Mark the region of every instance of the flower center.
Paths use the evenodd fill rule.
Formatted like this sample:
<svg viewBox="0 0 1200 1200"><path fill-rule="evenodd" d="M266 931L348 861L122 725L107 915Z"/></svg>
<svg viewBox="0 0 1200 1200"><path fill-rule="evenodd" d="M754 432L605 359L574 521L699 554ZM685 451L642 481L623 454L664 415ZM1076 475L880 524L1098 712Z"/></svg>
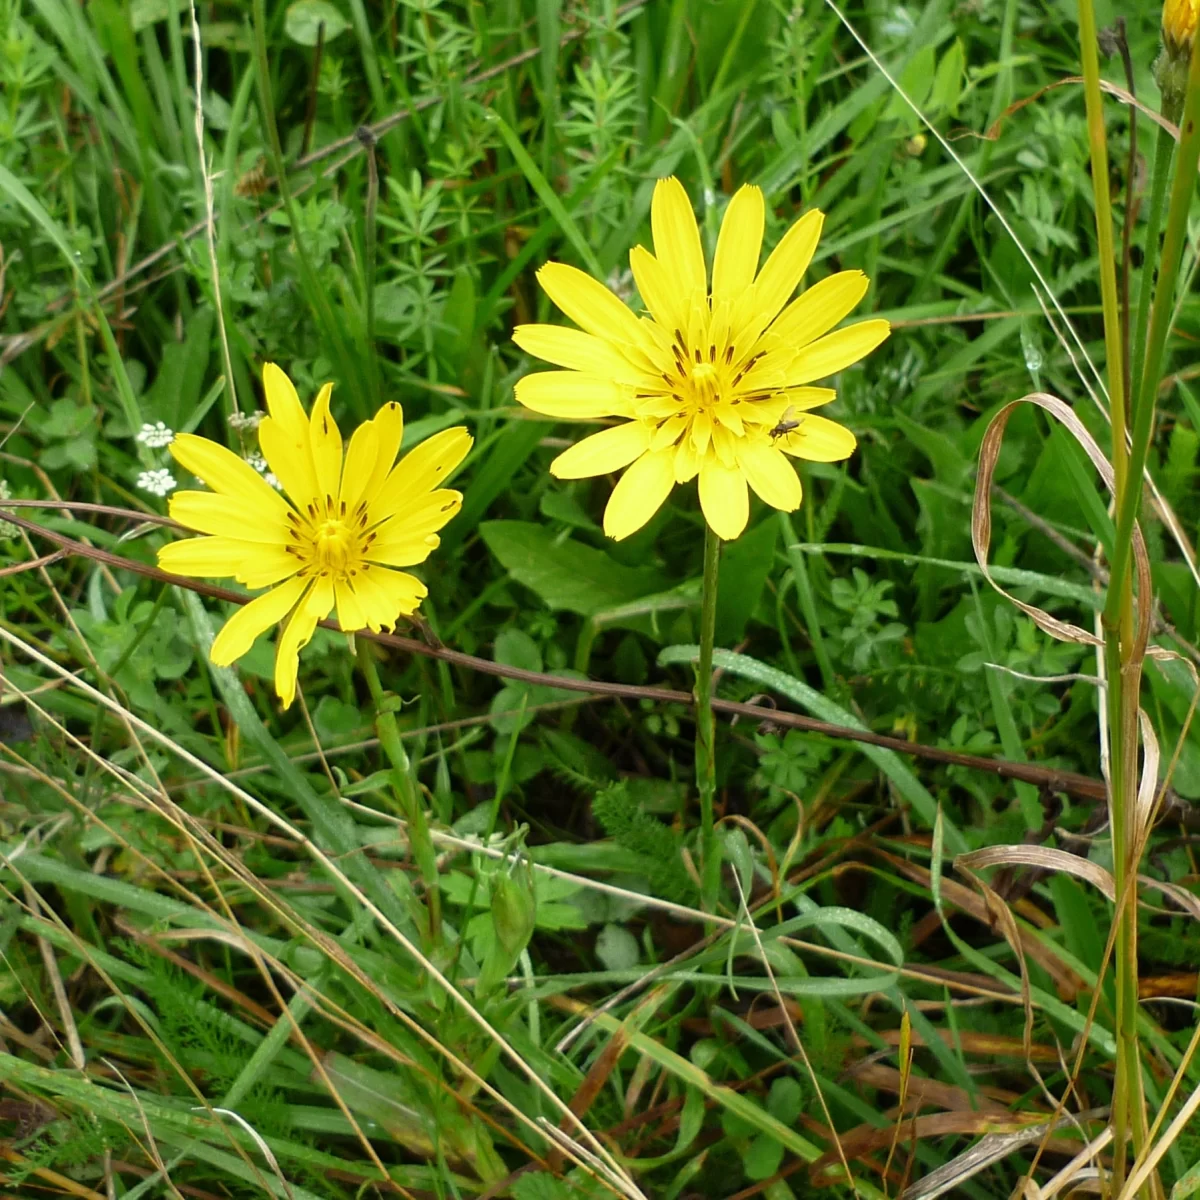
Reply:
<svg viewBox="0 0 1200 1200"><path fill-rule="evenodd" d="M300 560L302 574L313 576L331 576L339 580L353 575L362 564L366 552L376 535L367 530L366 506L360 503L350 514L328 497L324 502L309 503L303 516L291 510L288 515L289 531L287 552Z"/></svg>
<svg viewBox="0 0 1200 1200"><path fill-rule="evenodd" d="M317 527L313 545L317 568L323 572L331 572L337 575L342 574L357 549L357 539L341 520L327 519Z"/></svg>
<svg viewBox="0 0 1200 1200"><path fill-rule="evenodd" d="M708 409L720 399L722 390L722 381L717 368L714 364L702 362L691 367L689 374L690 389L695 407L701 410Z"/></svg>

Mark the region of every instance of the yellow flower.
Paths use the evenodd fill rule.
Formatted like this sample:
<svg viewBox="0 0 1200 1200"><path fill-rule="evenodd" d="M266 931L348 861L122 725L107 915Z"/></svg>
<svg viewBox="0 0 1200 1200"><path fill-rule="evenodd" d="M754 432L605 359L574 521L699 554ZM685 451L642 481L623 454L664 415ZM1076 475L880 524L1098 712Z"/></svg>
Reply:
<svg viewBox="0 0 1200 1200"><path fill-rule="evenodd" d="M790 228L756 276L765 220L762 190L744 185L730 201L717 241L710 291L698 227L685 190L675 177L658 181L650 210L656 256L638 245L629 254L633 275L649 317L638 317L604 286L576 268L550 261L537 274L544 291L584 332L550 325L519 325L513 338L524 351L567 369L527 375L516 385L516 400L533 411L562 419L624 418L621 423L585 438L555 459L550 471L559 478L584 478L625 469L607 504L603 525L609 537L624 539L649 521L675 485L699 477L700 503L708 524L723 540L737 538L747 525L749 506L747 484L772 507L791 512L801 503L801 483L784 454L825 463L848 458L857 444L851 431L810 411L834 399L835 391L807 385L835 374L873 350L890 332L886 320L869 320L829 334L864 296L869 282L859 270L830 276L788 304L814 254L824 217L813 209Z"/></svg>
<svg viewBox="0 0 1200 1200"><path fill-rule="evenodd" d="M392 569L422 563L439 543L437 533L461 508L461 493L440 487L468 452L473 440L463 427L444 430L396 461L404 429L401 405L391 402L355 431L343 456L342 436L329 410L332 385L323 386L308 418L290 380L278 366L268 363L263 374L268 413L259 426L260 449L287 496L281 495L248 463L225 447L196 435L178 434L169 447L174 458L214 490L176 492L168 508L174 521L208 536L172 543L159 550L159 566L172 573L202 577L231 577L250 588L272 588L242 607L219 632L209 654L215 665L227 666L248 651L258 635L286 618L276 652L275 687L286 709L294 699L299 653L336 604L339 624L344 631L391 629L399 616L413 614L428 590L414 575Z"/></svg>
<svg viewBox="0 0 1200 1200"><path fill-rule="evenodd" d="M1169 47L1185 52L1189 52L1195 35L1200 11L1200 0L1165 0L1162 15L1162 27L1165 40Z"/></svg>

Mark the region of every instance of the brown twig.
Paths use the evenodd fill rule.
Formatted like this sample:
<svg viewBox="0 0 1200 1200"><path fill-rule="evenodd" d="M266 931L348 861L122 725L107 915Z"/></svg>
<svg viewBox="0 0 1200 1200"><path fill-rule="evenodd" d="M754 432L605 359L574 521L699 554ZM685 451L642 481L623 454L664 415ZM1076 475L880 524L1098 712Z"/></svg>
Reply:
<svg viewBox="0 0 1200 1200"><path fill-rule="evenodd" d="M1093 800L1105 800L1107 792L1104 781L1077 773L1029 764L962 753L860 729L840 726L775 708L714 698L713 708L723 713L802 730L835 739L872 745L928 761L980 771ZM566 677L514 667L405 636L361 630L354 635L411 654L438 659L476 672L561 690L693 706L693 693L665 688ZM208 597L240 605L248 603L253 597L224 588L168 573L158 568L79 542L13 513L12 506L38 506L38 501L6 501L6 517L29 533L50 540L69 555L83 557L163 583L179 586ZM327 629L340 630L336 621L328 619L319 623ZM143 521L145 515L126 511L124 516ZM174 524L165 518L154 518L160 524Z"/></svg>
<svg viewBox="0 0 1200 1200"><path fill-rule="evenodd" d="M12 566L0 568L0 578L18 574L50 565L57 561L67 557L67 550L61 549L47 555L25 562L18 563Z"/></svg>

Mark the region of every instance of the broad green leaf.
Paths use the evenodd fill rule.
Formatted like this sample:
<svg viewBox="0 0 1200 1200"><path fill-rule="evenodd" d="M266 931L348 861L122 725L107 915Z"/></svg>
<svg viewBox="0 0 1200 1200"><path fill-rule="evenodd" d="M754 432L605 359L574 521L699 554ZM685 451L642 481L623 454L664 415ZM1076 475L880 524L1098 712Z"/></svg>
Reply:
<svg viewBox="0 0 1200 1200"><path fill-rule="evenodd" d="M298 44L309 47L315 47L320 39L320 27L324 24L324 43L329 43L350 27L350 23L334 5L326 0L297 0L288 7L285 19L285 29L288 36Z"/></svg>
<svg viewBox="0 0 1200 1200"><path fill-rule="evenodd" d="M480 534L494 555L516 580L537 594L550 608L571 611L585 616L632 602L636 599L663 590L666 580L656 571L646 568L630 568L617 563L605 553L569 538L561 538L542 525L518 521L491 521L480 526Z"/></svg>

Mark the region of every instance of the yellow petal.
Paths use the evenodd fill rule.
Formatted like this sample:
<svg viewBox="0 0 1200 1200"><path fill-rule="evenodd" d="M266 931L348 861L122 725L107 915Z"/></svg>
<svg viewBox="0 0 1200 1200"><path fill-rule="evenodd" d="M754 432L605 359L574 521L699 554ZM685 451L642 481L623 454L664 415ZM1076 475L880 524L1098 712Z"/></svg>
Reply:
<svg viewBox="0 0 1200 1200"><path fill-rule="evenodd" d="M291 426L286 426L269 415L261 421L258 430L260 448L271 470L297 508L303 510L318 497L318 486L309 443L308 422L304 422L301 436L295 436Z"/></svg>
<svg viewBox="0 0 1200 1200"><path fill-rule="evenodd" d="M263 370L263 381L269 415L283 430L290 442L307 447L308 421L294 386L286 374L275 363L265 363Z"/></svg>
<svg viewBox="0 0 1200 1200"><path fill-rule="evenodd" d="M347 580L337 579L334 583L334 591L339 627L346 632L352 632L361 629L367 624L360 601Z"/></svg>
<svg viewBox="0 0 1200 1200"><path fill-rule="evenodd" d="M644 526L660 508L674 485L675 449L669 448L659 452L645 454L628 468L618 481L607 504L604 515L604 532L615 540L622 540Z"/></svg>
<svg viewBox="0 0 1200 1200"><path fill-rule="evenodd" d="M355 576L354 583L367 626L376 632L393 629L398 618L413 614L428 591L423 583L410 574L370 564Z"/></svg>
<svg viewBox="0 0 1200 1200"><path fill-rule="evenodd" d="M450 479L473 445L473 438L464 427L459 426L439 432L414 448L397 465L397 470L407 482L409 492L414 496L445 484Z"/></svg>
<svg viewBox="0 0 1200 1200"><path fill-rule="evenodd" d="M295 574L301 565L300 559L285 546L256 545L254 555L243 564L234 577L239 582L251 589L270 587Z"/></svg>
<svg viewBox="0 0 1200 1200"><path fill-rule="evenodd" d="M661 328L672 331L686 326L685 296L680 288L677 280L654 255L641 246L631 248L629 259L630 265L639 294L654 320Z"/></svg>
<svg viewBox="0 0 1200 1200"><path fill-rule="evenodd" d="M310 424L310 441L319 494L331 501L339 495L343 460L343 444L340 431L330 412L332 385L327 383L322 387L314 404Z"/></svg>
<svg viewBox="0 0 1200 1200"><path fill-rule="evenodd" d="M623 302L604 286L579 269L560 263L548 262L537 271L537 279L552 301L583 330L600 338L620 344L640 345L643 339L636 317Z"/></svg>
<svg viewBox="0 0 1200 1200"><path fill-rule="evenodd" d="M653 429L642 422L635 421L625 423L588 436L561 454L551 464L550 473L559 479L580 479L605 474L625 468L648 449Z"/></svg>
<svg viewBox="0 0 1200 1200"><path fill-rule="evenodd" d="M799 352L788 370L786 386L791 387L832 376L859 360L876 348L888 335L891 329L887 320L873 319L854 324L821 338Z"/></svg>
<svg viewBox="0 0 1200 1200"><path fill-rule="evenodd" d="M787 388L771 399L779 403L784 411L789 407L798 412L804 412L828 404L836 398L836 390L831 388L807 387Z"/></svg>
<svg viewBox="0 0 1200 1200"><path fill-rule="evenodd" d="M471 448L474 440L464 427L455 427L436 434L414 448L393 467L379 491L368 499L368 523L373 526L411 505L449 478Z"/></svg>
<svg viewBox="0 0 1200 1200"><path fill-rule="evenodd" d="M287 507L286 502L249 464L229 449L210 440L192 434L180 433L170 444L170 453L183 466L215 491L238 499L257 508L262 515L271 514L282 520Z"/></svg>
<svg viewBox="0 0 1200 1200"><path fill-rule="evenodd" d="M720 230L715 254L712 281L712 295L714 310L721 301L733 305L751 285L754 279L761 250L765 217L765 208L762 190L754 185L744 185L737 191L727 207Z"/></svg>
<svg viewBox="0 0 1200 1200"><path fill-rule="evenodd" d="M812 461L825 462L839 461L848 458L854 451L857 444L855 436L850 430L829 419L815 415L804 415L796 430L776 440L776 447L788 454Z"/></svg>
<svg viewBox="0 0 1200 1200"><path fill-rule="evenodd" d="M674 445L678 441L690 422L690 417L686 415L676 414L663 421L652 434L648 449L658 451Z"/></svg>
<svg viewBox="0 0 1200 1200"><path fill-rule="evenodd" d="M791 348L781 346L762 354L738 382L738 391L744 395L750 393L774 392L782 388L787 381L787 370L795 359L795 353Z"/></svg>
<svg viewBox="0 0 1200 1200"><path fill-rule="evenodd" d="M633 416L631 390L609 377L573 371L551 371L526 375L515 384L515 399L524 406L540 414L567 419L593 419L606 416Z"/></svg>
<svg viewBox="0 0 1200 1200"><path fill-rule="evenodd" d="M372 421L367 423L377 444L377 456L372 472L361 488L358 497L369 502L378 492L386 480L393 467L403 439L404 422L402 408L399 403L391 402L382 407ZM343 490L348 486L347 474L344 469L343 480Z"/></svg>
<svg viewBox="0 0 1200 1200"><path fill-rule="evenodd" d="M775 345L799 349L833 328L856 307L867 291L870 282L862 271L852 270L837 273L815 284L787 307L772 326L766 336Z"/></svg>
<svg viewBox="0 0 1200 1200"><path fill-rule="evenodd" d="M309 591L297 605L278 641L275 665L275 687L285 710L291 705L295 695L299 653L310 641L318 621L327 616L333 607L334 599L333 583L327 576L316 579Z"/></svg>
<svg viewBox="0 0 1200 1200"><path fill-rule="evenodd" d="M733 540L743 532L748 521L749 505L746 477L738 466L726 466L712 456L702 462L699 474L699 496L702 510L710 527L722 540Z"/></svg>
<svg viewBox="0 0 1200 1200"><path fill-rule="evenodd" d="M799 507L802 497L801 484L794 468L780 451L766 442L748 439L743 439L738 446L738 462L750 486L761 499L776 509L789 512Z"/></svg>
<svg viewBox="0 0 1200 1200"><path fill-rule="evenodd" d="M682 184L674 176L658 180L653 194L651 208L651 222L655 256L675 281L687 305L707 295L707 279L701 239L691 203Z"/></svg>
<svg viewBox="0 0 1200 1200"><path fill-rule="evenodd" d="M742 417L739 409L745 406L734 404L721 398L713 407L712 412L716 421L738 438L742 438L744 431Z"/></svg>
<svg viewBox="0 0 1200 1200"><path fill-rule="evenodd" d="M807 387L781 390L764 399L750 401L739 406L743 421L750 426L765 426L771 429L786 416L789 421L796 419L797 415L828 403L835 399L837 394L835 389Z"/></svg>
<svg viewBox="0 0 1200 1200"><path fill-rule="evenodd" d="M798 286L811 261L819 240L824 218L822 211L813 209L792 225L768 258L756 281L754 291L755 321L762 320L760 330L773 320Z"/></svg>
<svg viewBox="0 0 1200 1200"><path fill-rule="evenodd" d="M439 545L440 539L435 532L422 535L398 534L392 538L379 540L372 543L365 556L372 562L387 566L402 567L418 565L426 560L431 552Z"/></svg>
<svg viewBox="0 0 1200 1200"><path fill-rule="evenodd" d="M358 426L352 435L346 451L346 457L341 481L340 498L342 512L352 513L374 472L380 449L374 421L367 421Z"/></svg>
<svg viewBox="0 0 1200 1200"><path fill-rule="evenodd" d="M267 513L239 497L209 492L183 491L172 494L168 507L170 517L184 526L202 533L219 535L250 542L283 545L287 540L287 527L281 514Z"/></svg>
<svg viewBox="0 0 1200 1200"><path fill-rule="evenodd" d="M158 551L158 565L164 570L174 574L206 578L234 577L263 552L263 545L223 536L210 536L186 539L170 543Z"/></svg>
<svg viewBox="0 0 1200 1200"><path fill-rule="evenodd" d="M249 651L256 638L287 615L306 589L308 580L296 577L256 598L239 609L226 623L217 635L210 650L210 659L216 666L228 666Z"/></svg>
<svg viewBox="0 0 1200 1200"><path fill-rule="evenodd" d="M518 325L513 331L513 341L527 353L555 365L578 371L620 379L624 382L635 384L645 375L626 359L612 344L597 336L566 327L543 324Z"/></svg>
<svg viewBox="0 0 1200 1200"><path fill-rule="evenodd" d="M718 423L714 422L712 433L712 448L711 453L715 454L720 462L727 467L734 468L737 464L735 445L737 440L728 430Z"/></svg>
<svg viewBox="0 0 1200 1200"><path fill-rule="evenodd" d="M366 557L373 559L376 543L424 537L439 530L459 512L462 501L462 493L452 489L438 489L415 496L411 503L403 503L395 513L375 528L369 536L371 540L365 551Z"/></svg>
<svg viewBox="0 0 1200 1200"><path fill-rule="evenodd" d="M675 482L681 484L689 482L698 474L702 460L700 456L696 451L692 439L688 437L683 437L675 450L674 467Z"/></svg>

